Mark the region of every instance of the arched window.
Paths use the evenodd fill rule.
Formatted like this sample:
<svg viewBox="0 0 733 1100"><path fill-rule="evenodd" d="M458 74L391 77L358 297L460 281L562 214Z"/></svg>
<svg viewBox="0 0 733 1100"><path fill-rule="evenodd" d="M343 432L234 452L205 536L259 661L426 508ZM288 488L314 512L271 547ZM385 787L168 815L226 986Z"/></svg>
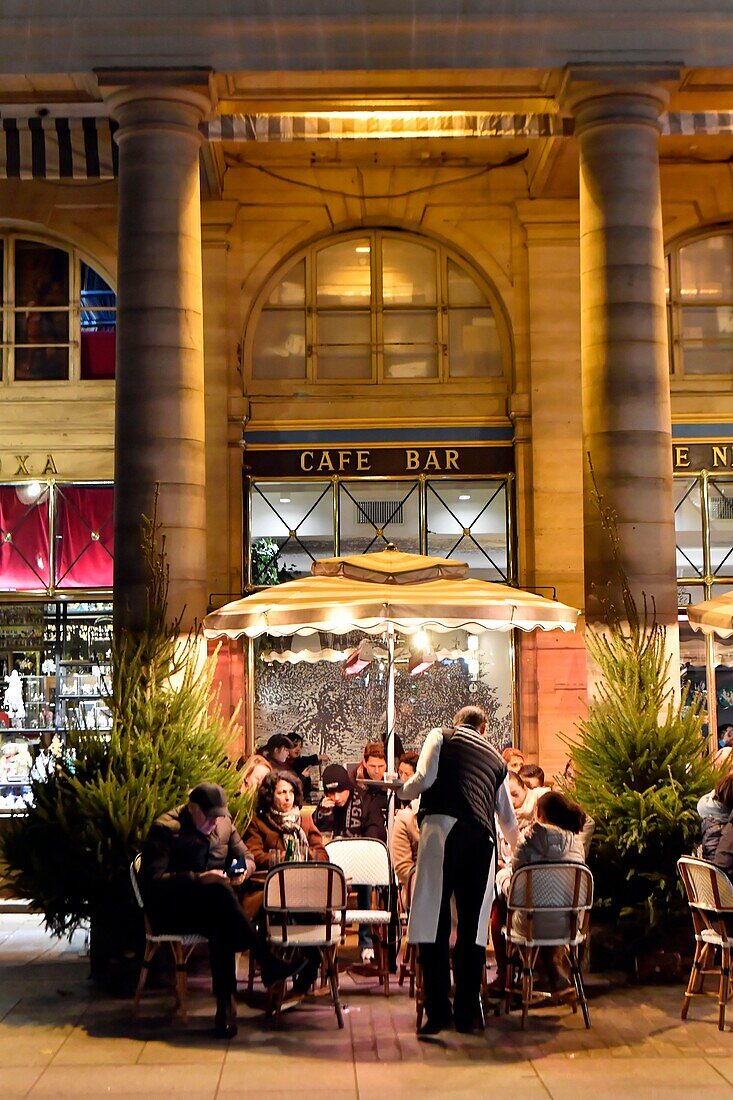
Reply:
<svg viewBox="0 0 733 1100"><path fill-rule="evenodd" d="M2 384L114 378L116 303L115 294L103 276L86 262L77 251L18 235L0 237L0 297L2 304L2 355L0 359L0 377Z"/></svg>
<svg viewBox="0 0 733 1100"><path fill-rule="evenodd" d="M464 379L504 380L508 372L509 340L493 290L467 262L431 241L395 231L365 230L330 239L311 248L278 272L265 289L247 346L248 372L252 381L368 384L382 382L445 382Z"/></svg>
<svg viewBox="0 0 733 1100"><path fill-rule="evenodd" d="M668 310L670 353L670 367L673 377L733 375L733 232L718 233L676 246L668 255Z"/></svg>

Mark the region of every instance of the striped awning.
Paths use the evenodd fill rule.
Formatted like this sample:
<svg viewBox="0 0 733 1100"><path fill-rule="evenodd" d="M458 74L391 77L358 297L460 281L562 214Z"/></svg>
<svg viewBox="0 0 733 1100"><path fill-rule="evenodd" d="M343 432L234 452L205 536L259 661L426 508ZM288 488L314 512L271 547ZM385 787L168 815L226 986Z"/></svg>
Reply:
<svg viewBox="0 0 733 1100"><path fill-rule="evenodd" d="M208 142L298 142L402 139L511 138L534 139L572 136L574 119L557 114L385 112L315 113L299 114L224 114L200 125L201 132ZM0 127L0 179L114 179L118 173L118 151L113 137L118 124L104 117L64 118L51 117L3 118ZM733 134L733 112L670 112L661 117L661 131L664 136Z"/></svg>
<svg viewBox="0 0 733 1100"><path fill-rule="evenodd" d="M0 178L13 179L114 179L117 174L117 146L112 136L118 125L108 118L96 117L74 118L3 118L0 131Z"/></svg>
<svg viewBox="0 0 733 1100"><path fill-rule="evenodd" d="M408 112L365 112L348 113L315 112L304 114L242 114L222 115L200 126L204 135L211 142L234 141L280 142L384 139L509 137L538 138L563 135L571 132L572 120L551 113L517 114L513 113L487 114Z"/></svg>

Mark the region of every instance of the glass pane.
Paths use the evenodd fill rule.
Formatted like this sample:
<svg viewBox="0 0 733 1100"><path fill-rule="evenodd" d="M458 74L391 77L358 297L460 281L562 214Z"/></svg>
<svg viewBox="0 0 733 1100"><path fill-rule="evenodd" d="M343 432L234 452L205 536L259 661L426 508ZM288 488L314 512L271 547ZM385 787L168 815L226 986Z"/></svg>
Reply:
<svg viewBox="0 0 733 1100"><path fill-rule="evenodd" d="M502 352L495 317L490 309L449 309L449 372L451 378L466 377L501 377L503 373Z"/></svg>
<svg viewBox="0 0 733 1100"><path fill-rule="evenodd" d="M303 260L290 270L274 288L268 300L268 305L293 307L305 305L305 260Z"/></svg>
<svg viewBox="0 0 733 1100"><path fill-rule="evenodd" d="M390 238L384 238L382 245L383 268L382 277L382 294L384 305L433 305L436 301L436 254L433 249L407 241Z"/></svg>
<svg viewBox="0 0 733 1100"><path fill-rule="evenodd" d="M317 275L317 300L319 305L352 306L369 305L371 300L371 252L369 239L352 239L323 249L317 253L316 261Z"/></svg>
<svg viewBox="0 0 733 1100"><path fill-rule="evenodd" d="M706 298L733 298L733 266L731 260L731 237L727 235L707 238L689 245L680 249L680 289L683 300Z"/></svg>
<svg viewBox="0 0 733 1100"><path fill-rule="evenodd" d="M712 340L719 343L722 337L726 346L733 347L733 307L724 306L722 307L692 308L682 308L681 313L681 334L683 342L690 341L703 341Z"/></svg>
<svg viewBox="0 0 733 1100"><path fill-rule="evenodd" d="M676 534L676 565L678 578L687 578L702 577L704 571L703 553L701 498L699 481L695 478L674 477L675 526Z"/></svg>
<svg viewBox="0 0 733 1100"><path fill-rule="evenodd" d="M110 331L115 328L116 320L116 297L114 292L101 275L82 261L80 265L81 323L82 330L86 329L94 331Z"/></svg>
<svg viewBox="0 0 733 1100"><path fill-rule="evenodd" d="M733 576L733 482L719 479L709 481L710 534L711 572L721 576Z"/></svg>
<svg viewBox="0 0 733 1100"><path fill-rule="evenodd" d="M683 349L683 365L684 373L688 375L725 375L733 373L733 344L721 346L711 345L686 345Z"/></svg>
<svg viewBox="0 0 733 1100"><path fill-rule="evenodd" d="M32 481L15 485L0 486L0 591L37 591L45 589L50 583L49 560L49 500L48 485L43 482Z"/></svg>
<svg viewBox="0 0 733 1100"><path fill-rule="evenodd" d="M489 304L484 293L471 274L452 260L448 260L448 301L451 306L480 306L488 308Z"/></svg>
<svg viewBox="0 0 733 1100"><path fill-rule="evenodd" d="M306 377L306 358L305 313L298 310L263 310L258 322L253 345L253 378L258 379L302 379Z"/></svg>
<svg viewBox="0 0 733 1100"><path fill-rule="evenodd" d="M508 543L506 499L506 483L502 481L442 481L427 484L428 553L441 557L451 557L468 563L471 574L488 580L503 581L509 578Z"/></svg>
<svg viewBox="0 0 733 1100"><path fill-rule="evenodd" d="M394 542L398 549L407 552L419 553L419 500L416 482L406 481L374 482L345 481L339 484L340 502L340 517L341 555L356 554L384 549L387 542Z"/></svg>
<svg viewBox="0 0 733 1100"><path fill-rule="evenodd" d="M69 369L69 350L65 347L55 347L23 348L17 347L14 354L14 377L16 381L38 380L47 381L68 379Z"/></svg>
<svg viewBox="0 0 733 1100"><path fill-rule="evenodd" d="M16 312L15 319L15 341L17 345L32 344L30 345L65 343L69 341L69 322L68 313L64 311L53 312L47 311L30 310L22 312Z"/></svg>
<svg viewBox="0 0 733 1100"><path fill-rule="evenodd" d="M437 321L436 312L401 312L385 312L383 318L384 344L384 373L386 378L436 378L438 374Z"/></svg>
<svg viewBox="0 0 733 1100"><path fill-rule="evenodd" d="M328 482L300 482L254 482L251 489L252 520L251 535L253 584L272 584L309 574L312 560L334 555L332 485Z"/></svg>
<svg viewBox="0 0 733 1100"><path fill-rule="evenodd" d="M63 306L69 304L69 254L65 251L35 242L20 240L15 242L15 306Z"/></svg>
<svg viewBox="0 0 733 1100"><path fill-rule="evenodd" d="M337 379L372 379L371 313L365 312L349 312L327 313L320 311L317 316L317 375L320 380Z"/></svg>
<svg viewBox="0 0 733 1100"><path fill-rule="evenodd" d="M55 524L56 538L55 565L55 585L61 588L111 588L113 579L114 533L113 527L114 489L108 486L60 486L57 491Z"/></svg>

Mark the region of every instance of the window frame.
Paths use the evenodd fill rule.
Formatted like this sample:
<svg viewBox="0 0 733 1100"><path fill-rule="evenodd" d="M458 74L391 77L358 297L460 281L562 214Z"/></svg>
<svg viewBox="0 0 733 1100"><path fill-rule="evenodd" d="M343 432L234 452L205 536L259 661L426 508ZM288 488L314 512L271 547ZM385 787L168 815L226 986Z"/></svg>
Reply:
<svg viewBox="0 0 733 1100"><path fill-rule="evenodd" d="M296 250L277 266L261 288L250 311L245 327L241 355L245 385L248 393L290 393L294 390L322 393L330 386L338 393L346 388L382 386L413 388L415 384L438 388L446 386L457 391L476 388L503 393L509 392L513 360L510 328L502 302L496 290L472 261L456 250L428 236L393 228L375 227L358 227L345 232L329 235ZM449 325L451 308L448 297L448 266L449 260L466 270L485 296L496 323L501 351L502 374L451 377L449 357ZM371 372L368 378L318 379L317 312L342 313L366 312L370 314L371 348ZM318 253L334 245L367 238L370 244L371 297L369 307L337 306L318 306L316 282ZM402 313L430 313L436 317L436 341L438 368L436 376L414 378L390 377L385 374L384 316ZM436 303L430 307L413 304L384 306L381 278L384 240L389 238L412 243L430 249L434 256L436 283ZM254 344L260 317L265 312L305 312L305 374L298 378L282 379L254 377ZM304 305L299 307L268 305L270 296L287 273L303 260L305 264L305 284Z"/></svg>
<svg viewBox="0 0 733 1100"><path fill-rule="evenodd" d="M114 282L106 268L84 250L66 241L30 231L11 230L0 232L2 255L3 295L0 301L0 393L17 392L20 387L26 392L39 392L41 387L55 389L72 385L114 387L115 379L82 379L81 374L82 315L81 288L81 264L86 264L105 280L115 296L115 305L103 308L117 315L117 293ZM69 341L37 346L42 347L64 347L68 349L68 377L61 379L15 379L15 348L24 348L35 345L19 344L15 338L16 317L28 308L16 306L15 265L15 243L20 240L66 252L69 269L69 302L67 306L44 307L43 312L67 314Z"/></svg>
<svg viewBox="0 0 733 1100"><path fill-rule="evenodd" d="M694 302L684 298L681 291L680 254L683 249L708 239L718 237L727 239L729 249L733 252L733 225L717 226L682 236L665 250L665 262L668 291L666 298L666 320L668 339L669 371L671 383L685 383L688 388L702 382L703 388L716 387L733 376L733 352L731 356L731 369L730 373L718 372L703 372L685 373L682 328L683 311L685 307L704 308L733 307L733 297L707 297L703 300Z"/></svg>

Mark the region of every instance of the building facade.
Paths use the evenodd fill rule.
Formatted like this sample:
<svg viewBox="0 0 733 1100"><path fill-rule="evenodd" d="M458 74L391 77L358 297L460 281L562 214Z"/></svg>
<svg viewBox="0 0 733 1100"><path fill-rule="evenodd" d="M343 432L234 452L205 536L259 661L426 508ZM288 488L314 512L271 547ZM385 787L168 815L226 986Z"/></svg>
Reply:
<svg viewBox="0 0 733 1100"><path fill-rule="evenodd" d="M0 449L0 593L6 676L28 650L38 692L58 717L66 667L78 695L105 674L100 630L110 621L112 553L117 621L139 623L145 595L138 530L158 482L171 566L171 610L191 621L252 587L306 572L314 556L397 546L466 559L478 575L535 589L583 609L584 624L602 623L619 596L611 544L595 501L598 492L616 519L622 563L636 596L651 599L688 678L700 680L701 653L678 625L678 605L733 584L733 70L728 66L733 28L718 3L684 14L675 5L643 2L621 18L607 3L507 6L500 25L479 6L458 17L433 5L415 20L412 5L326 5L308 17L251 10L222 19L170 2L143 20L104 4L79 22L49 3L6 23L0 54L0 231L3 247L3 358ZM583 707L589 676L581 631L492 640L477 654L458 636L445 643L441 680L404 688L402 722L408 739L423 729L433 709L469 690L489 706L499 732L555 773ZM346 755L380 718L377 681L346 702L338 668L285 660L275 647L230 648L219 655L225 705L244 697L242 747L300 718L284 705L292 689L310 701L305 733ZM70 647L58 633L63 616L87 624ZM114 540L107 520L114 486ZM72 511L79 530L60 529Z"/></svg>

